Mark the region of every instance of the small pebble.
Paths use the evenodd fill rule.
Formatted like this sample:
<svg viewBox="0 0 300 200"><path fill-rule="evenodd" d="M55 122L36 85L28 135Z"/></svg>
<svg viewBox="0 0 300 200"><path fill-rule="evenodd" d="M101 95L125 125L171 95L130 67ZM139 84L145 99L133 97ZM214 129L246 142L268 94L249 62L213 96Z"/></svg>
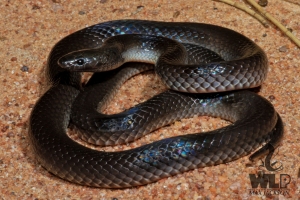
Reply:
<svg viewBox="0 0 300 200"><path fill-rule="evenodd" d="M144 9L144 6L140 5L141 6L137 6L137 8L135 12L136 13L137 13Z"/></svg>
<svg viewBox="0 0 300 200"><path fill-rule="evenodd" d="M24 65L25 66L23 66L20 68L22 72L28 72L29 68L28 67Z"/></svg>
<svg viewBox="0 0 300 200"><path fill-rule="evenodd" d="M180 11L176 11L175 13L174 11L173 17L176 18L180 15Z"/></svg>
<svg viewBox="0 0 300 200"><path fill-rule="evenodd" d="M131 14L134 15L138 13L145 8L143 7L145 6L140 5L136 7L138 8Z"/></svg>
<svg viewBox="0 0 300 200"><path fill-rule="evenodd" d="M266 37L268 35L265 33L261 36Z"/></svg>
<svg viewBox="0 0 300 200"><path fill-rule="evenodd" d="M35 4L34 6L33 4L32 10L37 10L41 8L41 7Z"/></svg>
<svg viewBox="0 0 300 200"><path fill-rule="evenodd" d="M10 126L6 126L1 129L2 132L6 132L9 127Z"/></svg>
<svg viewBox="0 0 300 200"><path fill-rule="evenodd" d="M24 50L25 49L31 46L32 45L28 43L28 44L23 45Z"/></svg>
<svg viewBox="0 0 300 200"><path fill-rule="evenodd" d="M269 98L270 101L274 101L276 99L274 95L270 95Z"/></svg>
<svg viewBox="0 0 300 200"><path fill-rule="evenodd" d="M79 11L78 13L79 15L83 15L87 13L84 11Z"/></svg>
<svg viewBox="0 0 300 200"><path fill-rule="evenodd" d="M258 3L260 6L265 7L268 5L268 0L259 0Z"/></svg>
<svg viewBox="0 0 300 200"><path fill-rule="evenodd" d="M288 50L287 46L281 46L279 49L280 52L287 52Z"/></svg>

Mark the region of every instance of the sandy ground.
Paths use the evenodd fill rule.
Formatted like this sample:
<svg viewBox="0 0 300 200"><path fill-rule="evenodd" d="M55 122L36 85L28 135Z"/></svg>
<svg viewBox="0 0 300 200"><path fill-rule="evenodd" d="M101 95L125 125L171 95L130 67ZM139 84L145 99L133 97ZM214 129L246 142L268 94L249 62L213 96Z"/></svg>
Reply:
<svg viewBox="0 0 300 200"><path fill-rule="evenodd" d="M300 84L298 80L300 71L300 52L298 47L288 39L276 28L272 25L268 28L263 27L258 21L241 11L227 5L210 0L178 0L130 1L120 0L116 1L106 0L54 0L20 1L1 0L0 5L1 26L0 35L0 95L0 199L144 199L269 199L298 199L300 190L299 168L300 146L299 140L300 122L299 100ZM219 25L238 31L250 38L263 48L268 55L270 66L268 77L261 89L260 94L271 101L282 118L285 125L285 134L284 139L275 159L281 162L284 167L282 171L274 173L278 184L280 174L287 174L292 178L287 187L289 194L285 196L276 194L268 197L261 195L250 195L251 184L248 174L256 174L259 169L259 163L251 167L247 167L248 157L226 164L198 169L144 186L121 190L114 190L84 187L64 181L52 175L39 165L31 150L28 138L28 118L35 103L41 95L45 82L43 72L49 52L55 43L65 36L77 30L96 23L112 20L129 18L168 21L179 21L200 22ZM164 88L156 76L151 73L145 73L134 78L126 83L115 98L108 112L115 112L123 110L156 94ZM176 135L198 131L211 130L227 124L225 121L208 117L196 117L179 121L167 127L163 128L135 143L128 145L131 147ZM300 6L280 0L271 0L266 9L270 13L300 38Z"/></svg>

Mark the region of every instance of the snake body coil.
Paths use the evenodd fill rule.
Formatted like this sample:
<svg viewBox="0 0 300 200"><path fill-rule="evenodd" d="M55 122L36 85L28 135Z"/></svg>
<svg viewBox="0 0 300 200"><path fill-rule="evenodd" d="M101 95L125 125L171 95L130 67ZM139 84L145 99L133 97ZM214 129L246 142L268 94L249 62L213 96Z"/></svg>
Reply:
<svg viewBox="0 0 300 200"><path fill-rule="evenodd" d="M168 80L164 82L173 89L186 92L214 92L255 87L260 85L265 78L268 70L266 54L254 43L240 34L228 29L212 25L191 23L170 23L136 20L118 20L99 24L81 30L66 37L56 44L49 56L47 69L50 79L54 84L39 100L33 110L30 119L30 139L39 162L48 170L54 174L69 181L85 185L108 188L121 188L142 185L192 169L228 162L246 155L265 143L264 147L251 156L251 159L268 152L268 146L276 147L282 137L283 131L282 121L270 103L263 98L250 91L240 91L206 94L189 94L172 91L167 91L137 106L122 113L111 116L107 116L95 111L100 100L99 106L105 106L109 98L118 85L134 74L149 68L148 66L140 70L137 66L134 73L128 68L121 69L108 80L105 75L98 74L102 80L97 85L84 88L84 92L80 92L81 85L80 74L63 69L58 64L58 60L69 53L85 49L93 49L101 47L107 39L117 35L140 34L170 38L184 44L187 49L191 46L199 45L217 53L209 61L201 64L195 69L175 70L170 67L162 75L167 74ZM104 145L129 142L161 126L182 118L196 115L204 115L217 116L232 121L231 125L211 132L192 134L164 139L135 149L119 152L101 152L89 149L80 145L69 138L66 134L66 130L69 124L71 111L73 122L89 132L81 137L89 142ZM186 80L191 83L193 77L195 84L186 85L182 79ZM196 60L192 59L186 62L194 64ZM90 94L97 94L98 98L93 98ZM128 78L122 78L125 73ZM90 99L90 103L85 102ZM98 135L99 130L102 135Z"/></svg>

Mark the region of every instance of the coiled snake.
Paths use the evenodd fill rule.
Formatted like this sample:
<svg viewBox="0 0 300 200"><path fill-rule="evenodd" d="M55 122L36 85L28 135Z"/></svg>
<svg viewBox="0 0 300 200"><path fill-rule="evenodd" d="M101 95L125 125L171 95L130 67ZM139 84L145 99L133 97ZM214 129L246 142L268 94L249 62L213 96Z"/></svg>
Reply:
<svg viewBox="0 0 300 200"><path fill-rule="evenodd" d="M267 57L261 48L244 36L231 30L217 26L197 23L177 23L134 20L119 20L102 23L85 28L64 38L56 44L49 55L47 70L52 86L37 102L31 114L29 137L38 160L50 172L66 180L84 185L107 188L122 188L146 184L196 168L225 163L249 154L261 145L266 144L249 158L252 159L268 152L270 146L276 148L283 135L283 127L281 119L272 106L267 100L250 91L238 89L258 87L267 76L268 64ZM204 133L198 133L168 138L130 150L119 152L102 152L89 149L70 139L66 133L70 120L83 132L82 139L94 144L110 145L130 142L162 126L183 118L190 117L195 115L203 115L216 116L232 121L232 124L223 128ZM172 90L166 91L135 107L118 114L108 116L96 111L105 107L117 88L127 79L135 74L153 68L153 64L133 64L116 69L111 72L96 73L82 90L80 71L107 71L106 63L113 63L108 67L115 68L128 61L142 61L156 64L154 70ZM145 52L151 57L150 61L142 56L136 59L131 60L130 55Z"/></svg>

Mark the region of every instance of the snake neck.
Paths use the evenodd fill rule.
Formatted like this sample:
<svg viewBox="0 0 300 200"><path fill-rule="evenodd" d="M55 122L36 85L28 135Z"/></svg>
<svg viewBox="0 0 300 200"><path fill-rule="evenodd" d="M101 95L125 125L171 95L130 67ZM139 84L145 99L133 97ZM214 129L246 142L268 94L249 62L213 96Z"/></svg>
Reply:
<svg viewBox="0 0 300 200"><path fill-rule="evenodd" d="M176 41L163 37L158 36L142 35L137 34L135 35L120 35L113 37L104 43L103 47L110 46L114 46L118 45L121 56L124 62L141 62L153 64L157 64L159 62L166 62L172 64L179 63L183 64L188 63L188 54L184 46Z"/></svg>

